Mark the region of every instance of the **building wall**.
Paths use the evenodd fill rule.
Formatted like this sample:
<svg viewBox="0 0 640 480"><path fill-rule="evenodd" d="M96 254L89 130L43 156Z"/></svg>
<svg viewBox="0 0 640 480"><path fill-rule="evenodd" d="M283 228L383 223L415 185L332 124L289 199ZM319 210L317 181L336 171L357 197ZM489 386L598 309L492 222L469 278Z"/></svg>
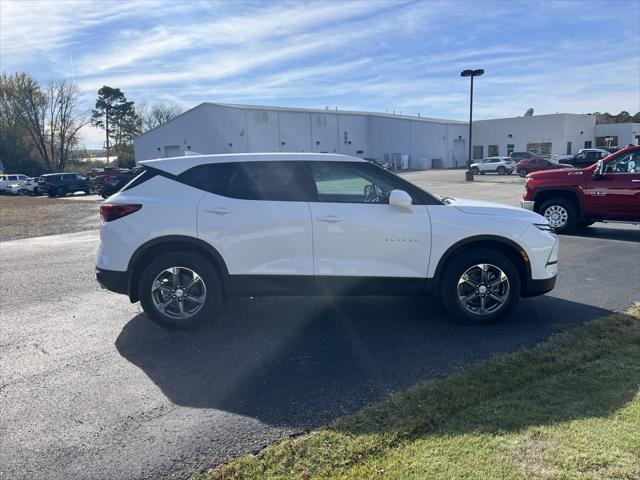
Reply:
<svg viewBox="0 0 640 480"><path fill-rule="evenodd" d="M528 117L522 117L476 121L473 126L473 145L483 145L483 156L488 156L488 145L498 145L498 155L507 156L507 144L513 144L515 151L526 151L529 144L551 143L551 155L567 154L567 142L571 142L571 153L575 154L580 149L585 147L585 141L594 144L595 116L571 114L553 114Z"/></svg>
<svg viewBox="0 0 640 480"><path fill-rule="evenodd" d="M211 104L201 104L170 122L136 138L133 144L137 161L168 156L181 155L188 151L206 154L215 153L270 152L287 151L339 153L369 158L390 159L405 155L409 156L411 168L431 168L433 159L439 160L442 167L453 166L454 141L460 136L465 139L467 128L463 125L361 114L308 111L271 110L267 108L242 108ZM449 138L450 132L457 137Z"/></svg>
<svg viewBox="0 0 640 480"><path fill-rule="evenodd" d="M623 147L631 143L633 144L640 145L640 123L619 123L617 124L599 124L595 126L595 137L617 137L617 143L611 143L611 147Z"/></svg>

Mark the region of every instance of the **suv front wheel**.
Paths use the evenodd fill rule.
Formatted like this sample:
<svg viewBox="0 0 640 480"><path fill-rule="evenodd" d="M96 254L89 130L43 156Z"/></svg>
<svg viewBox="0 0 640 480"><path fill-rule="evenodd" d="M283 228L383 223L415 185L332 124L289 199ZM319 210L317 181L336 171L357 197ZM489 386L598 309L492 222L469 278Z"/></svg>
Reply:
<svg viewBox="0 0 640 480"><path fill-rule="evenodd" d="M185 251L179 251L162 255L150 262L144 270L141 276L139 286L139 297L144 310L151 320L165 327L172 329L188 329L205 323L214 316L223 299L222 283L215 267L208 259L198 254Z"/></svg>
<svg viewBox="0 0 640 480"><path fill-rule="evenodd" d="M521 280L518 270L510 259L495 251L487 249L472 249L456 255L446 266L441 287L441 298L446 309L454 318L462 323L479 325L499 320L511 312L519 300L521 288Z"/></svg>

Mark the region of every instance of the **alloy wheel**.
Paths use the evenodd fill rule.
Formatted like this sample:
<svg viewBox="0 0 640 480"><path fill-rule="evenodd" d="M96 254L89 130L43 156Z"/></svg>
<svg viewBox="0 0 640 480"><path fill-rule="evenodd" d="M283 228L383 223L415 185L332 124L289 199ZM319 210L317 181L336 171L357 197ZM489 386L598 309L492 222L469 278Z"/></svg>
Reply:
<svg viewBox="0 0 640 480"><path fill-rule="evenodd" d="M568 214L567 210L563 207L559 205L550 205L544 212L544 216L554 228L558 229L563 227L567 223L568 219Z"/></svg>
<svg viewBox="0 0 640 480"><path fill-rule="evenodd" d="M151 286L151 298L156 309L164 315L172 319L185 320L194 316L203 308L206 298L206 286L201 276L196 272L188 268L175 266L165 269L157 275Z"/></svg>
<svg viewBox="0 0 640 480"><path fill-rule="evenodd" d="M457 289L458 300L463 308L468 312L477 315L488 315L497 312L508 302L510 294L510 284L507 275L498 267L493 264L477 264L467 269L458 280Z"/></svg>

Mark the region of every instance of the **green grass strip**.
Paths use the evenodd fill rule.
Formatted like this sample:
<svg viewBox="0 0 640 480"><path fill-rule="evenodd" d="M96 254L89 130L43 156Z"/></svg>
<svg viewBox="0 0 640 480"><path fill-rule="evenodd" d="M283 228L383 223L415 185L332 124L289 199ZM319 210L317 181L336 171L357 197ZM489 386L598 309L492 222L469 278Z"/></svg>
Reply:
<svg viewBox="0 0 640 480"><path fill-rule="evenodd" d="M626 313L612 314L554 334L547 340L535 346L496 356L444 378L427 381L306 435L291 439L287 438L255 455L248 455L193 478L210 480L233 479L310 479L393 478L402 479L497 478L638 479L640 474L640 308L639 303Z"/></svg>

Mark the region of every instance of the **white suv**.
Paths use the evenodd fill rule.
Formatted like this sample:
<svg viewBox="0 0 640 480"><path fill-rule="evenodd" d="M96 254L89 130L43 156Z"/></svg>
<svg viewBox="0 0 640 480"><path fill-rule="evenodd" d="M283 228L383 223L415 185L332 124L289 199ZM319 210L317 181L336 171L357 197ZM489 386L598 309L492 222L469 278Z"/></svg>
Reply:
<svg viewBox="0 0 640 480"><path fill-rule="evenodd" d="M101 205L101 241L97 256L97 279L106 289L128 295L132 303L139 300L150 319L170 328L187 328L212 318L225 296L343 294L438 294L451 316L468 323L483 323L503 317L513 309L520 297L543 294L554 288L557 271L558 239L544 217L526 210L489 203L435 196L378 166L358 158L328 154L284 153L264 154L204 155L144 161L145 171Z"/></svg>
<svg viewBox="0 0 640 480"><path fill-rule="evenodd" d="M512 174L517 164L509 157L488 157L476 163L471 164L470 168L471 172L475 175L479 174L483 175L486 173L498 173L499 175Z"/></svg>

